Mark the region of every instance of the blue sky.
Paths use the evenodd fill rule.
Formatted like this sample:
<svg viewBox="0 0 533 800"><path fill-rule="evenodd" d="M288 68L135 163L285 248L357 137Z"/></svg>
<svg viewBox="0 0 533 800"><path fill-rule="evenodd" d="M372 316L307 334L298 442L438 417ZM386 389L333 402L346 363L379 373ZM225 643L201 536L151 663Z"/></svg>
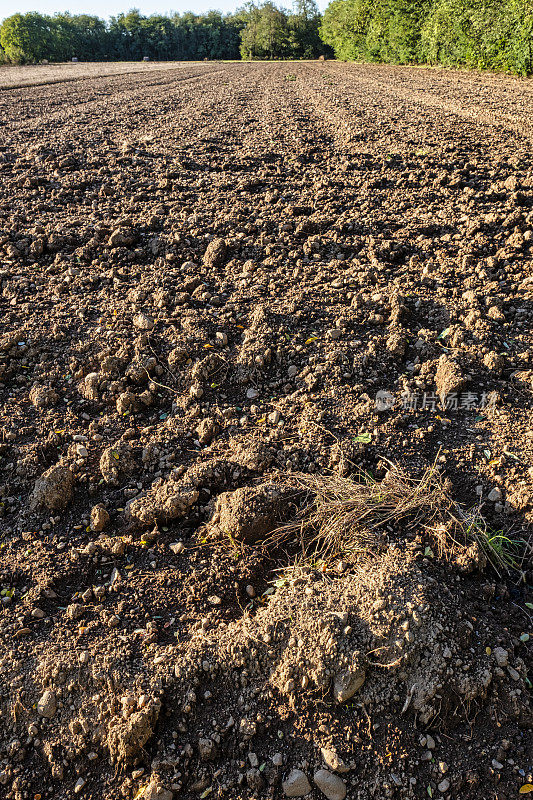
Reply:
<svg viewBox="0 0 533 800"><path fill-rule="evenodd" d="M166 5L170 0L160 0L160 2L138 2L125 0L0 0L0 20L16 12L38 11L42 13L51 14L61 11L68 11L72 13L84 13L93 14L103 18L127 11L132 7L140 8L141 13L146 14L192 11L198 13L202 13L213 8L226 12L232 11L243 4L243 0L174 0L171 5ZM290 8L292 4L291 0L284 0L279 4ZM323 9L329 0L319 1L318 6Z"/></svg>

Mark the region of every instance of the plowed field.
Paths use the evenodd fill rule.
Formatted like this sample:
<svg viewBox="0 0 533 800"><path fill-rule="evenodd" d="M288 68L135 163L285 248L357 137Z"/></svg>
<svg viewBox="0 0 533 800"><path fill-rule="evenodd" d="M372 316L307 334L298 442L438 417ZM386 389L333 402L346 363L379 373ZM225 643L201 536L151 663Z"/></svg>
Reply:
<svg viewBox="0 0 533 800"><path fill-rule="evenodd" d="M531 720L531 528L533 521L533 83L500 75L323 62L76 65L0 70L0 796L10 800L251 798L509 800L533 783Z"/></svg>

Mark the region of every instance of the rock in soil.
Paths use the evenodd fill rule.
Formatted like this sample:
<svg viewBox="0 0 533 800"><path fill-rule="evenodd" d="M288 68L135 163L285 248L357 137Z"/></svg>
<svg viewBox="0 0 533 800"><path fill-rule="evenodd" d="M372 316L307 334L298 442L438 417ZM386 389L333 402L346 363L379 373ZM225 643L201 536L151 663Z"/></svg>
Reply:
<svg viewBox="0 0 533 800"><path fill-rule="evenodd" d="M311 786L305 773L298 769L293 769L289 774L285 781L283 781L282 786L283 791L286 797L302 797L307 795L311 790Z"/></svg>
<svg viewBox="0 0 533 800"><path fill-rule="evenodd" d="M39 715L47 719L51 719L55 716L57 709L57 701L54 692L46 690L40 698L37 704L37 710Z"/></svg>
<svg viewBox="0 0 533 800"><path fill-rule="evenodd" d="M315 783L327 800L344 800L347 793L346 785L340 777L324 769L320 769L315 773L313 778Z"/></svg>

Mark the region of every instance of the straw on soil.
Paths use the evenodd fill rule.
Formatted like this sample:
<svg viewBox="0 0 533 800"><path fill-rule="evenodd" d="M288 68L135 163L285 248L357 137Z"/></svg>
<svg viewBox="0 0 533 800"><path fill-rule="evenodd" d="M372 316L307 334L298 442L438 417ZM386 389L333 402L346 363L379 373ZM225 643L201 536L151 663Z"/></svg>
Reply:
<svg viewBox="0 0 533 800"><path fill-rule="evenodd" d="M294 520L276 529L268 539L267 544L299 541L305 558L311 555L316 560L327 562L335 558L353 559L378 549L383 536L396 532L401 527L406 531L416 531L428 534L437 547L441 556L445 552L456 554L475 544L498 572L519 571L526 547L526 542L501 532L491 532L478 509L467 512L451 499L436 464L430 465L418 481L409 476L400 467L391 464L383 480L377 481L368 473L360 471L349 478L340 474L318 475L297 474L286 477L288 484L300 490L306 498Z"/></svg>

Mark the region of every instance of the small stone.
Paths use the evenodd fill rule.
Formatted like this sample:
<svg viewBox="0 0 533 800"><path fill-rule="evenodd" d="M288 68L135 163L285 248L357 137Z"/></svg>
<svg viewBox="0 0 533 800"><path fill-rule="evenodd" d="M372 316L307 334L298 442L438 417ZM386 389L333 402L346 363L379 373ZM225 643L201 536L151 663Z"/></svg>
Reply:
<svg viewBox="0 0 533 800"><path fill-rule="evenodd" d="M86 783L86 781L84 778L80 777L76 782L74 786L74 790L75 794L77 794L81 792L84 787Z"/></svg>
<svg viewBox="0 0 533 800"><path fill-rule="evenodd" d="M283 757L281 753L276 753L272 758L272 762L274 766L281 766L283 763Z"/></svg>
<svg viewBox="0 0 533 800"><path fill-rule="evenodd" d="M347 791L344 781L338 776L324 769L321 769L314 773L314 782L328 800L342 800L346 797Z"/></svg>
<svg viewBox="0 0 533 800"><path fill-rule="evenodd" d="M494 657L498 666L501 667L506 667L508 664L508 651L501 647L495 647L493 653Z"/></svg>
<svg viewBox="0 0 533 800"><path fill-rule="evenodd" d="M35 619L40 619L44 618L45 614L45 613L42 609L38 608L34 608L31 613L31 616Z"/></svg>
<svg viewBox="0 0 533 800"><path fill-rule="evenodd" d="M308 794L311 790L310 782L304 772L298 769L293 769L290 773L285 781L283 781L282 786L283 791L286 797L302 797Z"/></svg>
<svg viewBox="0 0 533 800"><path fill-rule="evenodd" d="M183 542L174 542L169 545L169 546L171 550L175 555L179 555L184 550L184 546Z"/></svg>
<svg viewBox="0 0 533 800"><path fill-rule="evenodd" d="M435 749L436 744L435 741L432 736L428 734L426 737L426 743L427 749L431 750Z"/></svg>
<svg viewBox="0 0 533 800"><path fill-rule="evenodd" d="M221 346L226 346L228 343L228 338L226 333L224 332L218 331L216 334L216 339L217 343Z"/></svg>
<svg viewBox="0 0 533 800"><path fill-rule="evenodd" d="M251 388L247 390L246 394L246 398L251 400L256 399L259 395L259 391L253 388Z"/></svg>
<svg viewBox="0 0 533 800"><path fill-rule="evenodd" d="M55 716L57 709L57 701L54 692L50 690L44 691L37 704L37 710L40 716L50 719Z"/></svg>
<svg viewBox="0 0 533 800"><path fill-rule="evenodd" d="M345 702L349 699L360 689L364 682L366 677L366 671L361 667L347 670L337 675L334 680L334 685L333 689L335 700L339 703Z"/></svg>
<svg viewBox="0 0 533 800"><path fill-rule="evenodd" d="M449 789L450 785L450 780L446 778L445 779L441 781L438 785L438 790L443 793L447 791Z"/></svg>
<svg viewBox="0 0 533 800"><path fill-rule="evenodd" d="M137 329L146 331L154 329L154 320L150 316L140 312L133 317L133 324Z"/></svg>
<svg viewBox="0 0 533 800"><path fill-rule="evenodd" d="M502 496L502 493L500 488L499 487L495 487L489 492L488 496L488 500L495 503L501 500Z"/></svg>

